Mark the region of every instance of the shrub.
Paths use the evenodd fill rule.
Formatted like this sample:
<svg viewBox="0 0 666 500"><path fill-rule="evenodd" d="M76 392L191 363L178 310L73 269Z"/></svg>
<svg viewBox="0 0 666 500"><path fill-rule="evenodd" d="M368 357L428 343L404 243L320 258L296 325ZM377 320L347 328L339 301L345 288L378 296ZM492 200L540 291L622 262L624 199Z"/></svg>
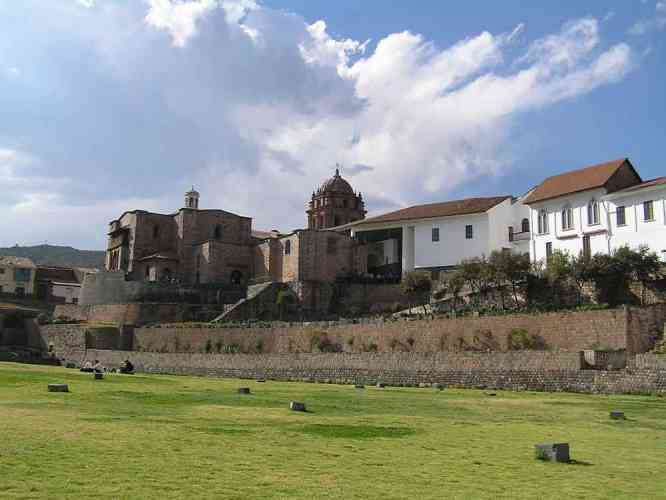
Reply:
<svg viewBox="0 0 666 500"><path fill-rule="evenodd" d="M508 334L507 344L509 350L542 350L546 347L542 338L536 335L529 334L528 330L522 329L514 329Z"/></svg>
<svg viewBox="0 0 666 500"><path fill-rule="evenodd" d="M213 348L212 342L210 338L206 341L205 348L205 352L207 353L211 353Z"/></svg>

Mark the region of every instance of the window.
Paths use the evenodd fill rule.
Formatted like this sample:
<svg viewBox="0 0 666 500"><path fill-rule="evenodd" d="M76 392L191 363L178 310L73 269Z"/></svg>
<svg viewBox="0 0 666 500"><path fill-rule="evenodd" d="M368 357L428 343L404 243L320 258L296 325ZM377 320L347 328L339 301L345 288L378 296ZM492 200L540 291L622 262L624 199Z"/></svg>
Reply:
<svg viewBox="0 0 666 500"><path fill-rule="evenodd" d="M291 253L291 240L286 240L285 243L285 249L284 251L285 255L290 255Z"/></svg>
<svg viewBox="0 0 666 500"><path fill-rule="evenodd" d="M562 210L561 216L562 218L562 230L571 230L573 227L573 210L570 205L566 205Z"/></svg>
<svg viewBox="0 0 666 500"><path fill-rule="evenodd" d="M15 294L20 297L26 296L25 295L25 288L23 287L16 287L15 290Z"/></svg>
<svg viewBox="0 0 666 500"><path fill-rule="evenodd" d="M521 232L529 232L530 230L530 226L528 218L523 218L521 224Z"/></svg>
<svg viewBox="0 0 666 500"><path fill-rule="evenodd" d="M508 238L510 242L513 242L514 240L514 231L513 226L509 226L508 229Z"/></svg>
<svg viewBox="0 0 666 500"><path fill-rule="evenodd" d="M222 236L222 226L219 224L218 223L215 227L214 232L214 239L216 240L220 240Z"/></svg>
<svg viewBox="0 0 666 500"><path fill-rule="evenodd" d="M599 225L599 207L598 202L593 198L588 204L587 208L588 216L588 225Z"/></svg>
<svg viewBox="0 0 666 500"><path fill-rule="evenodd" d="M552 242L548 242L547 244L546 242L546 259L549 260L551 259L553 251L552 248Z"/></svg>
<svg viewBox="0 0 666 500"><path fill-rule="evenodd" d="M473 239L473 226L471 225L466 225L465 230L465 235L466 239Z"/></svg>
<svg viewBox="0 0 666 500"><path fill-rule="evenodd" d="M153 227L153 239L157 239L159 236L159 226L155 225Z"/></svg>
<svg viewBox="0 0 666 500"><path fill-rule="evenodd" d="M539 211L538 220L538 230L539 234L547 234L548 232L548 217L547 213L545 209L543 209Z"/></svg>
<svg viewBox="0 0 666 500"><path fill-rule="evenodd" d="M0 274L4 274L5 273L5 269L4 268L0 268Z"/></svg>
<svg viewBox="0 0 666 500"><path fill-rule="evenodd" d="M590 236L586 234L583 238L583 254L585 259L590 259L591 257L591 245Z"/></svg>
<svg viewBox="0 0 666 500"><path fill-rule="evenodd" d="M654 209L653 202L654 201L650 200L649 201L645 201L643 204L644 216L644 221L653 221L654 219Z"/></svg>
<svg viewBox="0 0 666 500"><path fill-rule="evenodd" d="M14 271L14 281L17 282L29 282L31 278L31 269L25 268L15 268Z"/></svg>
<svg viewBox="0 0 666 500"><path fill-rule="evenodd" d="M345 208L347 208L347 200L343 200L342 202L342 206Z"/></svg>
<svg viewBox="0 0 666 500"><path fill-rule="evenodd" d="M623 206L619 206L617 207L616 216L616 220L617 226L622 226L626 225L626 220L625 207Z"/></svg>
<svg viewBox="0 0 666 500"><path fill-rule="evenodd" d="M432 242L438 242L440 241L440 237L439 228L432 228L432 235L431 233Z"/></svg>

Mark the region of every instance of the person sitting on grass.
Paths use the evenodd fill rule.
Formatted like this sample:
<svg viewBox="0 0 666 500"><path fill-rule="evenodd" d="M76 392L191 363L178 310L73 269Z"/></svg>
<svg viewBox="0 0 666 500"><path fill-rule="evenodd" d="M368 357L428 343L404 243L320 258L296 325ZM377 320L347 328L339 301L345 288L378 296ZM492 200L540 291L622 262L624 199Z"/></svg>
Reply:
<svg viewBox="0 0 666 500"><path fill-rule="evenodd" d="M121 366L120 371L120 373L125 374L134 374L134 367L132 363L131 363L129 359L126 359Z"/></svg>
<svg viewBox="0 0 666 500"><path fill-rule="evenodd" d="M100 362L99 360L95 360L93 367L93 371L97 373L102 373L104 370L103 366Z"/></svg>
<svg viewBox="0 0 666 500"><path fill-rule="evenodd" d="M91 362L90 361L86 361L83 366L80 370L82 372L86 372L88 373L93 372L93 366Z"/></svg>

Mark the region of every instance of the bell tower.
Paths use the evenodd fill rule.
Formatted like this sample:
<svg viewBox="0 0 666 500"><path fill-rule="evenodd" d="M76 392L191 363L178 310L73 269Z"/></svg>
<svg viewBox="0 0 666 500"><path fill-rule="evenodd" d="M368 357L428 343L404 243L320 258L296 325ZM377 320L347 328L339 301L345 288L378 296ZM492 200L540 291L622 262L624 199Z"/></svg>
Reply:
<svg viewBox="0 0 666 500"><path fill-rule="evenodd" d="M349 183L341 177L338 166L333 177L327 180L313 193L306 212L308 219L308 229L325 229L342 225L365 218L366 211L361 193L356 194Z"/></svg>
<svg viewBox="0 0 666 500"><path fill-rule="evenodd" d="M194 209L198 209L199 202L199 198L200 194L195 190L193 185L192 189L185 194L185 208Z"/></svg>

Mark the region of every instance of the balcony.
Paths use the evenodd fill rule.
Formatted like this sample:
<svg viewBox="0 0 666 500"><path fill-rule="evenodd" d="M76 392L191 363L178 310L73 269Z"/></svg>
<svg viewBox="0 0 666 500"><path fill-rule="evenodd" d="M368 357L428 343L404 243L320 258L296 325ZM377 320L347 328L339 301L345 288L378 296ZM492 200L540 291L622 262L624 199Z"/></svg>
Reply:
<svg viewBox="0 0 666 500"><path fill-rule="evenodd" d="M514 242L529 241L531 238L531 232L529 231L525 231L523 232L514 233L510 232L509 235L509 240L510 242Z"/></svg>

